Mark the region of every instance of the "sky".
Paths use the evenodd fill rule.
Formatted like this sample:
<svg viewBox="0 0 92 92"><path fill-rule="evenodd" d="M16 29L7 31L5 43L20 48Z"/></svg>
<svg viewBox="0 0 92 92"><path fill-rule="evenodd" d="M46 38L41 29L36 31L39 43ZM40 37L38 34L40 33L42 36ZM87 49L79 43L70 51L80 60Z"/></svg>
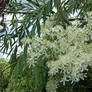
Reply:
<svg viewBox="0 0 92 92"><path fill-rule="evenodd" d="M0 54L0 58L10 58L6 56L8 55L1 53Z"/></svg>

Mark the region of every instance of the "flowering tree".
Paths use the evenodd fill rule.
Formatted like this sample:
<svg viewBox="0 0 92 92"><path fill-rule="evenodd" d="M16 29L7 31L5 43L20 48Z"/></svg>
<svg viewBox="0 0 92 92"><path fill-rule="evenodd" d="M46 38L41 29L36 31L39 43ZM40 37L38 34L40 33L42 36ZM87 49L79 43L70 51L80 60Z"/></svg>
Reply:
<svg viewBox="0 0 92 92"><path fill-rule="evenodd" d="M20 0L21 1L13 0L3 0L5 1L0 0L0 14L1 18L0 25L2 27L0 30L0 51L7 54L11 56L10 60L8 62L4 62L6 66L2 67L3 63L1 62L0 61L1 68L0 66L0 87L1 91L7 90L6 91L6 92L15 91L21 92L25 91L36 92L69 92L73 91L76 92L76 89L80 83L83 86L80 81L84 80L84 82L87 76L91 77L92 56L92 30L91 26L92 20L92 12L91 14L92 6L92 1L90 0L36 0L28 0L24 2ZM9 14L10 19L6 19L6 18ZM23 50L19 52L20 48L21 49ZM76 17L72 18L72 15ZM89 91L86 88L85 90ZM90 69L90 73L88 72Z"/></svg>

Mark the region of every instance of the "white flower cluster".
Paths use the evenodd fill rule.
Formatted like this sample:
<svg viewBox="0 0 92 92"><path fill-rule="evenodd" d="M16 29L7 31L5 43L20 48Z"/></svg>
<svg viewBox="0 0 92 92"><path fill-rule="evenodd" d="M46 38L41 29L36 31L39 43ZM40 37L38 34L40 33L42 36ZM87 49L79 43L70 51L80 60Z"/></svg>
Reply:
<svg viewBox="0 0 92 92"><path fill-rule="evenodd" d="M91 24L90 23L86 26L83 28L79 28L75 26L70 26L65 30L63 29L61 25L59 25L53 26L54 22L54 21L47 20L46 25L42 25L41 31L42 33L42 35L40 39L38 36L36 36L30 41L32 42L31 47L29 51L28 64L29 62L31 68L31 66L35 66L40 60L40 62L44 62L45 58L47 63L46 63L49 69L49 77L53 78L58 75L58 81L63 82L64 85L66 83L64 82L71 81L73 84L73 82L77 82L81 79L85 79L83 78L86 77L86 73L84 73L84 71L88 71L88 66L92 66L92 30L90 28ZM49 82L48 81L47 86L49 85Z"/></svg>
<svg viewBox="0 0 92 92"><path fill-rule="evenodd" d="M22 39L21 42L25 45L29 43L30 43L30 38L26 38L26 37Z"/></svg>

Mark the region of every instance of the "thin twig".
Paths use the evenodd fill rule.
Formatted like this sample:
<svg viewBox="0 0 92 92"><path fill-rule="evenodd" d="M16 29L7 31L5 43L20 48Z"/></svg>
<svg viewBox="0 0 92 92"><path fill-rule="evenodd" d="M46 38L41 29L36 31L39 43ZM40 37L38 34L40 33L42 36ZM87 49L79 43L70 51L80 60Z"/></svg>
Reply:
<svg viewBox="0 0 92 92"><path fill-rule="evenodd" d="M1 71L1 74L5 71L12 66L17 64L17 62L14 62L14 63L7 66Z"/></svg>
<svg viewBox="0 0 92 92"><path fill-rule="evenodd" d="M70 91L68 92L72 92L73 88L74 87L76 83L74 83L70 89Z"/></svg>

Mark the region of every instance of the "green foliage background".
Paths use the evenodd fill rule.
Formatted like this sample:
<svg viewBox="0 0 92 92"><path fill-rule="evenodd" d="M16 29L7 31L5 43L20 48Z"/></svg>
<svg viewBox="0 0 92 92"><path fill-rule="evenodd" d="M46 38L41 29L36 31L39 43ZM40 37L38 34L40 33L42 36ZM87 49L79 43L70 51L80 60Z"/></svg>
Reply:
<svg viewBox="0 0 92 92"><path fill-rule="evenodd" d="M0 29L0 44L1 44L0 48L0 52L11 56L10 60L6 60L2 59L0 61L0 91L3 92L25 92L23 91L30 92L91 92L92 86L92 50L91 52L92 46L92 0L27 0L27 2L17 2L17 0L10 0L8 5L1 11L0 12L0 16L2 19L0 22L0 26L2 26L2 29ZM7 20L3 19L2 15L7 15L11 14L11 21L10 19L8 24ZM74 14L77 16L73 18L72 18L70 14ZM19 51L21 47L22 51L20 53Z"/></svg>

